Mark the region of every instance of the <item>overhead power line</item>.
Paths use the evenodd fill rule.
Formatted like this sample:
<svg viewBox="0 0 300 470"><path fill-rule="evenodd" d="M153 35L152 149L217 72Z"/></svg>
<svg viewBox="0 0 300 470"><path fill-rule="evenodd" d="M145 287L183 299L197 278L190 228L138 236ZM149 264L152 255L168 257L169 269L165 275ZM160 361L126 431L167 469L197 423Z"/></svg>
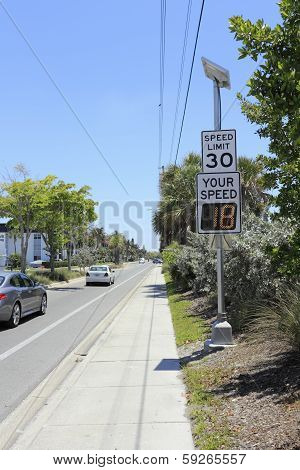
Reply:
<svg viewBox="0 0 300 470"><path fill-rule="evenodd" d="M165 54L165 35L166 13L166 0L161 0L161 11L160 34L160 92L159 115L159 133L158 140L159 138L158 147L158 167L160 170L161 164L162 155L163 137L163 125L164 103L164 86Z"/></svg>
<svg viewBox="0 0 300 470"><path fill-rule="evenodd" d="M27 46L33 56L39 64L54 87L77 122L89 140L96 150L99 156L100 156L112 173L127 195L129 194L126 188L113 168L109 161L105 156L89 131L62 91L54 79L27 38L24 34L21 29L7 9L1 0L0 1L0 6L11 22L16 30Z"/></svg>
<svg viewBox="0 0 300 470"><path fill-rule="evenodd" d="M192 75L194 63L196 52L199 34L203 13L205 2L205 0L203 0L202 3L197 30L194 48L191 66L190 71L188 84L185 101L183 114L182 118L180 131L177 148L176 152L175 163L176 165L181 139L184 122L186 111L187 104L189 93Z"/></svg>
<svg viewBox="0 0 300 470"><path fill-rule="evenodd" d="M173 151L175 134L177 123L179 107L180 99L181 95L182 81L185 62L186 50L188 35L189 31L190 17L191 12L192 0L189 0L187 10L185 29L183 45L181 61L180 73L179 80L177 95L176 106L173 126L172 137L170 152L170 156L169 163L171 163Z"/></svg>

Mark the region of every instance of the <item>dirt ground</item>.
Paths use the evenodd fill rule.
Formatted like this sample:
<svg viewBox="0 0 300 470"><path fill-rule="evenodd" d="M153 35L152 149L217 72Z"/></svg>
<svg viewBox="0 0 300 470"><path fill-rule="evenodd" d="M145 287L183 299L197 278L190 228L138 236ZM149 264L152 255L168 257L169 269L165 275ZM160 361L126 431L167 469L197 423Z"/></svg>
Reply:
<svg viewBox="0 0 300 470"><path fill-rule="evenodd" d="M214 395L221 399L221 406L216 410L233 431L232 449L300 449L300 353L291 350L288 346L274 343L250 344L241 336L235 339L236 347L208 354L203 353L203 343L189 343L178 348L182 364L191 367L198 367L221 368L227 371L222 379L222 383L209 389ZM210 316L205 314L206 318Z"/></svg>

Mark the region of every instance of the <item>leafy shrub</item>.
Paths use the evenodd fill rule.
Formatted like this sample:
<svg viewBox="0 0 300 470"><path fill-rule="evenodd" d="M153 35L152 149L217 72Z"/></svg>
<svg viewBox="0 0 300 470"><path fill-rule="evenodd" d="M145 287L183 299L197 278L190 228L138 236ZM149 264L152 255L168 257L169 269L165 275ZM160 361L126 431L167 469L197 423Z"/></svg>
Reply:
<svg viewBox="0 0 300 470"><path fill-rule="evenodd" d="M248 305L262 299L272 299L281 283L285 280L284 276L278 272L269 254L270 247L278 247L285 243L290 235L290 229L285 226L284 230L279 222L268 222L250 213L245 216L244 226L242 235L232 236L232 249L225 252L225 268L224 272L225 282L226 305L230 320L235 331L242 330L248 321ZM184 289L191 288L199 295L210 294L215 294L217 289L216 258L216 252L210 249L209 236L189 233L187 246L179 247L173 251L173 256L168 265L168 269L173 279L179 288Z"/></svg>
<svg viewBox="0 0 300 470"><path fill-rule="evenodd" d="M37 282L43 285L43 284L47 284L50 283L48 277L43 275L36 272L29 271L31 272L26 272L26 273L32 280Z"/></svg>
<svg viewBox="0 0 300 470"><path fill-rule="evenodd" d="M269 254L270 246L275 247L285 244L289 236L289 227L283 228L281 223L264 221L250 213L245 218L243 233L239 236L232 237L232 250L225 253L225 281L226 303L229 307L229 317L234 330L239 331L246 325L249 319L248 311L250 305L263 299L267 301L272 299L285 278L276 268Z"/></svg>
<svg viewBox="0 0 300 470"><path fill-rule="evenodd" d="M72 258L72 264L73 264L80 267L80 268L84 268L93 264L97 262L98 260L98 254L97 250L89 247L83 247L79 249L78 249L77 253Z"/></svg>
<svg viewBox="0 0 300 470"><path fill-rule="evenodd" d="M12 253L8 258L8 264L13 270L19 268L21 265L21 255L18 253Z"/></svg>
<svg viewBox="0 0 300 470"><path fill-rule="evenodd" d="M54 266L55 268L64 267L68 267L68 262L69 261L65 260L54 261ZM50 262L48 261L43 261L43 263L42 263L44 268L50 268Z"/></svg>
<svg viewBox="0 0 300 470"><path fill-rule="evenodd" d="M50 281L66 281L66 282L70 280L81 276L81 273L78 271L69 271L65 268L58 268L58 269L54 271L54 273L49 272L51 271L43 271L41 270L33 272L32 271L28 272L29 277L33 280L41 283L42 284L48 284L52 282Z"/></svg>

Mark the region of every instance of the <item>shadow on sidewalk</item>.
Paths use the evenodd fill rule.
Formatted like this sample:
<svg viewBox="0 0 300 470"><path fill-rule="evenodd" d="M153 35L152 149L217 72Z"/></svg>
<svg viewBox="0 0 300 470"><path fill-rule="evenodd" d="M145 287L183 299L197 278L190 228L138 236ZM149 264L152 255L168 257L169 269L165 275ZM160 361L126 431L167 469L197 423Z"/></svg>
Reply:
<svg viewBox="0 0 300 470"><path fill-rule="evenodd" d="M179 371L181 368L179 359L162 359L160 363L156 366L154 370L157 371Z"/></svg>
<svg viewBox="0 0 300 470"><path fill-rule="evenodd" d="M166 299L167 297L167 293L165 285L149 284L151 285L145 285L144 288L148 290L143 291L144 294L148 294L145 296L152 298L162 298Z"/></svg>

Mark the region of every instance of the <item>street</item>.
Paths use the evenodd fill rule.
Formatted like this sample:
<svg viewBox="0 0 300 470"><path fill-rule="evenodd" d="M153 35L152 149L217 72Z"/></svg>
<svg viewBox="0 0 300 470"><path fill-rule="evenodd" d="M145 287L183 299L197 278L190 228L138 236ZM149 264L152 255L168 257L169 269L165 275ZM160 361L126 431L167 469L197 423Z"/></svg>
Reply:
<svg viewBox="0 0 300 470"><path fill-rule="evenodd" d="M56 367L59 362L80 343L87 335L126 295L145 275L153 267L152 263L141 265L133 263L122 269L116 271L116 284L109 287L101 285L85 287L85 280L72 281L69 285L50 288L48 292L48 308L45 316L33 315L24 318L17 329L8 329L4 323L0 325L0 373L1 377L0 392L0 422Z"/></svg>

